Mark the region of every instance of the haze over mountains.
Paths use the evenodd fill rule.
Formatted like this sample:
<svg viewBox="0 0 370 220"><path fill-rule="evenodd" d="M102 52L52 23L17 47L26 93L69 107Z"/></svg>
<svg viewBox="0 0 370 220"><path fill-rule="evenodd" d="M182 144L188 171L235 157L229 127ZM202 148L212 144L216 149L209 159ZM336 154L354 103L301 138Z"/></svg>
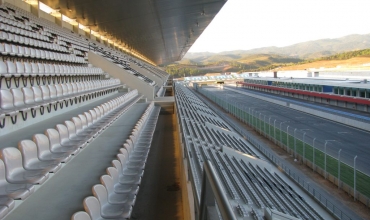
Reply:
<svg viewBox="0 0 370 220"><path fill-rule="evenodd" d="M185 64L183 63L194 64L196 63L201 64L207 64L219 61L235 61L243 58L244 57L250 57L247 55L266 54L272 54L279 55L282 57L288 57L302 60L305 59L313 59L325 56L328 56L347 51L359 50L363 49L370 48L370 34L362 35L355 34L339 38L331 39L323 39L299 43L284 47L266 47L247 50L228 51L217 53L204 52L200 53L187 53L180 63Z"/></svg>

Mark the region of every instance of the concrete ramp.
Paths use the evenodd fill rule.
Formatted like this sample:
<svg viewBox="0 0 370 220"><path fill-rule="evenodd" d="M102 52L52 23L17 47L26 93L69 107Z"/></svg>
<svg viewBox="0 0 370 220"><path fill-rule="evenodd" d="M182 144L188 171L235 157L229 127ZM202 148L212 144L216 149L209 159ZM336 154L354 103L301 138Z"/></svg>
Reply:
<svg viewBox="0 0 370 220"><path fill-rule="evenodd" d="M151 86L146 82L142 80L138 77L132 74L121 67L112 62L98 54L94 53L96 52L89 51L88 58L89 56L89 63L104 70L104 71L110 75L115 78L118 78L121 82L122 83L133 89L137 89L139 93L145 96L149 101L153 101L155 96L156 88L155 86Z"/></svg>

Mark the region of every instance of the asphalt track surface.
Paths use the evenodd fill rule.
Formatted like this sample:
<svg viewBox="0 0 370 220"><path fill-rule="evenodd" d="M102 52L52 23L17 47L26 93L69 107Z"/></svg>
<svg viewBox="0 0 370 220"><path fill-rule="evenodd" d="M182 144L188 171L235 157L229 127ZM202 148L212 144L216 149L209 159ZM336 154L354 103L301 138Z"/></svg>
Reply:
<svg viewBox="0 0 370 220"><path fill-rule="evenodd" d="M205 87L204 89L211 91L216 95L232 101L246 112L251 112L254 116L259 118L272 125L275 124L278 129L281 122L281 130L286 131L289 125L289 134L293 135L296 128L296 138L302 140L305 132L305 143L312 145L315 137L315 147L323 151L325 150L324 146L327 141L326 153L336 158L338 157L338 151L342 148L340 160L353 167L354 158L357 154L356 164L356 168L366 174L370 175L370 133L362 130L351 127L308 114L279 105L265 101L235 92L214 87ZM249 90L243 89L243 92L249 93ZM253 91L253 95L258 92Z"/></svg>
<svg viewBox="0 0 370 220"><path fill-rule="evenodd" d="M240 90L244 92L247 91L252 94L255 94L269 98L272 98L281 101L283 101L303 106L310 108L327 112L344 117L350 118L361 121L366 122L370 122L370 114L365 112L361 112L356 110L348 109L344 109L343 107L339 107L331 105L320 103L315 103L311 101L305 101L301 99L291 97L281 96L275 94L271 94L266 92L259 91L255 91L245 88L239 87L235 88L235 87L228 86L225 88L236 89Z"/></svg>

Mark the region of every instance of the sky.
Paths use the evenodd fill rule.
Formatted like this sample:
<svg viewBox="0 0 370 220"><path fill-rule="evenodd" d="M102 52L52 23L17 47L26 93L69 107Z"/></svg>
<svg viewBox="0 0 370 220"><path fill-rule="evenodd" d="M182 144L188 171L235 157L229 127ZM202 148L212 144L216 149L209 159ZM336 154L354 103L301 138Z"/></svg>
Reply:
<svg viewBox="0 0 370 220"><path fill-rule="evenodd" d="M189 52L218 52L236 50L245 50L262 47L275 46L281 47L291 45L297 43L326 38L336 38L346 36L352 34L366 34L370 33L370 0L228 0L224 6L190 49Z"/></svg>

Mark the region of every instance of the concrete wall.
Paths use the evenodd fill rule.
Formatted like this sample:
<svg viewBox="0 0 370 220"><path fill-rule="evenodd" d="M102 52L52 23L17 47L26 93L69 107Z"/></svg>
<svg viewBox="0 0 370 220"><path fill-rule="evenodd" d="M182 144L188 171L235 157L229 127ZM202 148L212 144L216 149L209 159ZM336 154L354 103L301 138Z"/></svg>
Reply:
<svg viewBox="0 0 370 220"><path fill-rule="evenodd" d="M3 0L2 3L5 3L6 2L11 4L26 11L31 12L31 5L28 4L20 0Z"/></svg>
<svg viewBox="0 0 370 220"><path fill-rule="evenodd" d="M39 17L42 18L43 18L54 23L55 23L55 17L51 15L46 13L43 11L39 10Z"/></svg>
<svg viewBox="0 0 370 220"><path fill-rule="evenodd" d="M153 101L155 96L155 87L151 86L137 77L131 74L122 68L101 56L93 52L89 51L88 57L88 61L93 65L101 68L110 75L115 78L116 78L120 79L121 83L125 84L129 87L133 89L137 89L138 90L140 94L144 95L149 101Z"/></svg>

